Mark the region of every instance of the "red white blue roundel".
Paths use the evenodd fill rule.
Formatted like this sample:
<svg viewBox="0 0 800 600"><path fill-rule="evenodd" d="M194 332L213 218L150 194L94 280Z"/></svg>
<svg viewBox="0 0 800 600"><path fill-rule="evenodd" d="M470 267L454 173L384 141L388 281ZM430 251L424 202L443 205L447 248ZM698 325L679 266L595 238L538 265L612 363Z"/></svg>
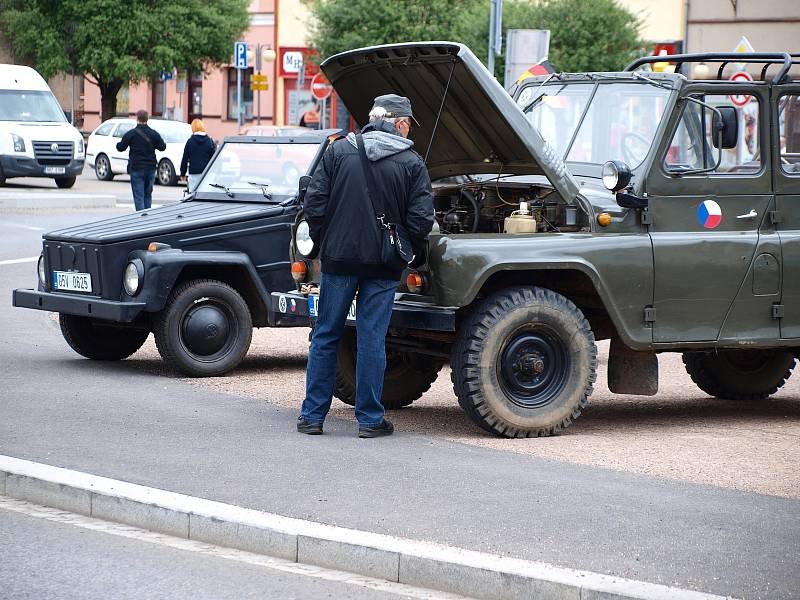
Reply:
<svg viewBox="0 0 800 600"><path fill-rule="evenodd" d="M721 208L718 203L712 200L706 200L699 205L697 211L698 220L700 225L707 229L714 229L721 223L722 217L722 213Z"/></svg>

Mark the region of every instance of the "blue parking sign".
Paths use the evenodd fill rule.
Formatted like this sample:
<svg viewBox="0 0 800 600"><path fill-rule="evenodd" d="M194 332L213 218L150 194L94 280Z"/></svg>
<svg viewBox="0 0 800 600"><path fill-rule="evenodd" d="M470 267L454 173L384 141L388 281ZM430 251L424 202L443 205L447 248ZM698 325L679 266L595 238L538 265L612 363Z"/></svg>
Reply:
<svg viewBox="0 0 800 600"><path fill-rule="evenodd" d="M236 42L234 49L234 55L235 59L234 64L237 69L243 69L247 68L247 46L246 42Z"/></svg>

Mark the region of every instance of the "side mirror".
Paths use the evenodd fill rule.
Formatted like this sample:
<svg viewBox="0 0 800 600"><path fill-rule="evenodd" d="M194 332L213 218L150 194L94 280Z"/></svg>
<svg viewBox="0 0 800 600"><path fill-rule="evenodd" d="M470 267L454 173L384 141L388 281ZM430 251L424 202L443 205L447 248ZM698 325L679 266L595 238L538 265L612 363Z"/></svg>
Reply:
<svg viewBox="0 0 800 600"><path fill-rule="evenodd" d="M648 202L647 198L641 198L632 194L619 192L616 195L617 204L621 207L635 209L643 209L648 207Z"/></svg>
<svg viewBox="0 0 800 600"><path fill-rule="evenodd" d="M715 148L722 149L731 149L737 147L738 137L738 116L735 108L730 106L721 106L713 113L712 122L712 143Z"/></svg>

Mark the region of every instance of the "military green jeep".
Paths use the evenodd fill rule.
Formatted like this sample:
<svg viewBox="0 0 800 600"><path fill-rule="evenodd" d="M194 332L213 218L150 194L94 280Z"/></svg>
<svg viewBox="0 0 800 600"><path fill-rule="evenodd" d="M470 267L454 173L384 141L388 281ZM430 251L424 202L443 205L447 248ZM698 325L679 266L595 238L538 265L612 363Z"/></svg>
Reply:
<svg viewBox="0 0 800 600"><path fill-rule="evenodd" d="M774 394L791 374L800 344L800 84L789 77L797 54L674 55L678 73L657 73L647 69L657 58L642 58L620 73L557 74L524 80L509 96L465 46L447 43L419 43L354 50L328 59L321 67L358 122L364 124L372 97L389 92L408 95L421 125L410 134L419 152L425 156L434 186L437 228L430 238L427 254L398 291L387 343L390 356L383 402L389 409L408 405L424 393L449 359L455 395L465 412L484 430L505 437L547 436L566 428L585 407L597 375L597 340L610 339L608 386L613 393L654 395L658 390L658 352L682 352L688 374L705 393L728 400L758 400ZM300 212L292 248L298 289L290 293L301 311L315 316L318 265ZM353 328L340 347L337 397L353 403L355 334ZM719 65L715 80L693 80L679 73L701 62ZM756 70L756 81L729 81L728 77L742 61ZM286 294L274 294L273 307L287 306Z"/></svg>

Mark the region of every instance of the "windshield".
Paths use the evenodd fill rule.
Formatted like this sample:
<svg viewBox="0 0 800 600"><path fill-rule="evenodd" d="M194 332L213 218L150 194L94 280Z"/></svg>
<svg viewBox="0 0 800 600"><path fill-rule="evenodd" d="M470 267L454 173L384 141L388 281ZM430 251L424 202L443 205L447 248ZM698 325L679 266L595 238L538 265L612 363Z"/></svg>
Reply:
<svg viewBox="0 0 800 600"><path fill-rule="evenodd" d="M51 92L45 91L0 90L0 121L47 122L66 122L66 117L57 101Z"/></svg>
<svg viewBox="0 0 800 600"><path fill-rule="evenodd" d="M277 200L296 194L298 190L299 177L306 174L319 148L319 141L307 144L289 143L273 144L230 142L224 143L207 170L196 191L202 193L226 194L230 197L253 194L263 198L265 194Z"/></svg>
<svg viewBox="0 0 800 600"><path fill-rule="evenodd" d="M517 101L531 123L556 150L559 156L569 162L588 163L601 165L610 160L622 160L632 169L638 167L647 156L664 113L671 90L644 83L595 83L531 85L522 90Z"/></svg>
<svg viewBox="0 0 800 600"><path fill-rule="evenodd" d="M192 130L190 125L186 123L173 123L151 119L148 124L161 135L166 143L185 143L192 134Z"/></svg>

